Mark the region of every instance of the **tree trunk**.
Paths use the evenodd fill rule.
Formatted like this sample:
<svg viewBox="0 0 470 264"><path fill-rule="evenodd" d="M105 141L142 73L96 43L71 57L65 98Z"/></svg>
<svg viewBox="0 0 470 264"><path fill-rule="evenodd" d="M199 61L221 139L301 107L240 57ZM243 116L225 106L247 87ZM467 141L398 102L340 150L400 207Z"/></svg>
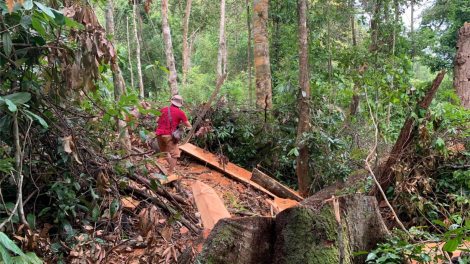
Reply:
<svg viewBox="0 0 470 264"><path fill-rule="evenodd" d="M354 256L354 252L365 251L370 251L376 248L378 243L384 242L389 236L378 209L378 205L374 198L357 194L355 195L339 197L333 200L326 201L317 208L307 206L290 208L283 211L274 218L256 217L223 219L218 222L206 240L199 254L196 258L200 263L241 263L245 264L264 263L282 264L287 263L311 263L320 264L343 263L364 263L367 255Z"/></svg>
<svg viewBox="0 0 470 264"><path fill-rule="evenodd" d="M128 58L130 71L131 83L131 87L133 91L135 89L134 84L134 78L132 66L131 53L130 45L129 32L129 22L128 24L129 20L127 16L127 38L128 54Z"/></svg>
<svg viewBox="0 0 470 264"><path fill-rule="evenodd" d="M114 93L115 101L118 102L120 101L120 97L125 91L125 85L119 65L116 62L115 70L113 73L113 79ZM131 143L129 137L128 131L126 128L126 122L120 119L116 122L118 122L118 131L120 138L121 148L129 152L131 151ZM108 0L107 4L106 13L106 31L108 35L115 35L114 28L114 19L113 15L114 9L112 0ZM114 38L109 41L114 45Z"/></svg>
<svg viewBox="0 0 470 264"><path fill-rule="evenodd" d="M225 38L224 56L223 63L223 72L226 73L228 72L228 50L229 44L230 34L227 34L227 32L225 32L226 37Z"/></svg>
<svg viewBox="0 0 470 264"><path fill-rule="evenodd" d="M255 78L256 104L257 108L268 109L272 109L272 98L271 75L268 34L268 0L253 0L253 9L252 13L253 23L253 36L254 56Z"/></svg>
<svg viewBox="0 0 470 264"><path fill-rule="evenodd" d="M220 14L219 35L219 48L218 52L217 69L217 81L219 81L223 73L223 68L222 70L223 65L223 61L225 52L225 0L221 0L220 9Z"/></svg>
<svg viewBox="0 0 470 264"><path fill-rule="evenodd" d="M296 173L298 178L299 190L299 194L304 197L308 196L311 188L312 178L310 174L309 161L309 153L307 143L303 140L303 133L309 131L311 125L310 122L310 113L309 104L310 92L308 62L309 58L308 45L308 36L306 24L306 0L300 0L298 8L298 27L299 49L299 83L300 87L299 98L299 118L297 130L296 146L300 155L297 156L296 167Z"/></svg>
<svg viewBox="0 0 470 264"><path fill-rule="evenodd" d="M136 43L136 52L137 68L138 72L139 90L139 96L141 99L144 98L144 89L142 73L141 64L140 50L140 46L137 29L136 16L136 0L134 0L133 5L133 14L134 32L134 36Z"/></svg>
<svg viewBox="0 0 470 264"><path fill-rule="evenodd" d="M186 7L186 11L184 23L183 28L183 48L182 52L183 62L183 76L182 85L185 86L186 84L186 80L188 75L189 69L189 58L191 54L190 48L188 51L188 33L189 21L191 9L192 0L187 0Z"/></svg>
<svg viewBox="0 0 470 264"><path fill-rule="evenodd" d="M238 28L239 18L239 14L238 11L236 15L235 28L235 34L234 38L235 42L234 45L234 49L237 50L238 48Z"/></svg>
<svg viewBox="0 0 470 264"><path fill-rule="evenodd" d="M408 117L405 122L402 128L398 138L386 162L382 163L380 166L378 181L382 189L385 191L396 182L396 175L393 168L397 161L400 159L403 152L410 144L416 135L417 131L417 126L415 125L414 118ZM445 70L437 75L425 96L418 104L420 108L427 111L445 75ZM370 191L370 195L374 195L380 203L383 199L382 194L378 191L376 186Z"/></svg>
<svg viewBox="0 0 470 264"><path fill-rule="evenodd" d="M393 26L392 45L392 69L394 69L395 65L395 57L394 59L396 44L396 28L399 16L398 12L399 12L398 0L394 0L395 14ZM390 126L391 110L392 105L390 101L388 106L387 113L387 127L389 127ZM391 92L394 88L394 74L392 74L391 79L390 86L390 90Z"/></svg>
<svg viewBox="0 0 470 264"><path fill-rule="evenodd" d="M246 0L247 16L247 27L248 31L247 50L247 60L248 82L249 102L250 106L253 106L253 95L252 86L252 82L251 55L251 36L250 17L250 8L248 2L248 0Z"/></svg>
<svg viewBox="0 0 470 264"><path fill-rule="evenodd" d="M169 72L168 80L168 84L170 88L171 97L178 94L179 92L177 81L177 75L175 67L175 62L172 50L172 45L170 29L168 22L168 0L162 0L161 2L162 24L163 36L165 44L165 49L167 61L167 68Z"/></svg>
<svg viewBox="0 0 470 264"><path fill-rule="evenodd" d="M149 52L144 38L142 26L142 17L140 11L140 9L138 13L139 32L140 38L142 42L146 55L148 64L153 64L153 63L150 58ZM154 82L155 89L156 91L157 85L155 73L155 70L153 67L149 70L151 70L153 82Z"/></svg>
<svg viewBox="0 0 470 264"><path fill-rule="evenodd" d="M458 33L457 46L457 50L454 61L454 73L453 86L458 96L461 101L461 106L470 109L470 23L465 23L463 27L461 27Z"/></svg>

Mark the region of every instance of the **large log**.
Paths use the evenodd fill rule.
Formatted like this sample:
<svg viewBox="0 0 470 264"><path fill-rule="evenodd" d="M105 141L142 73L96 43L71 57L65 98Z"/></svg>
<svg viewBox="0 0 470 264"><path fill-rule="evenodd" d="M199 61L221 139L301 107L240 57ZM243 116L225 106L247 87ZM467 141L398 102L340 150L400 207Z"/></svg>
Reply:
<svg viewBox="0 0 470 264"><path fill-rule="evenodd" d="M278 182L267 175L258 170L259 169L254 168L252 174L251 181L252 181L258 184L266 189L275 195L281 198L285 198L300 201L304 199L296 192L284 186Z"/></svg>
<svg viewBox="0 0 470 264"><path fill-rule="evenodd" d="M408 117L405 122L398 138L386 162L381 164L379 168L380 169L379 174L378 181L381 187L385 192L389 187L396 182L396 176L393 167L400 158L405 149L409 146L418 131L413 118L412 117ZM446 71L442 70L433 81L425 96L418 104L419 107L427 111L443 79L445 75ZM375 195L379 203L384 199L381 193L377 189L375 185L369 195Z"/></svg>
<svg viewBox="0 0 470 264"><path fill-rule="evenodd" d="M224 219L218 222L205 242L203 247L197 258L201 263L241 263L239 264L272 263L286 264L293 263L314 263L319 264L342 263L355 264L364 263L366 255L353 257L355 252L364 251L371 251L376 248L377 244L385 241L389 234L382 220L375 198L356 194L328 200L316 207L308 205L301 207L290 208L283 211L274 219L258 217L235 219ZM337 214L335 210L334 202L338 202Z"/></svg>

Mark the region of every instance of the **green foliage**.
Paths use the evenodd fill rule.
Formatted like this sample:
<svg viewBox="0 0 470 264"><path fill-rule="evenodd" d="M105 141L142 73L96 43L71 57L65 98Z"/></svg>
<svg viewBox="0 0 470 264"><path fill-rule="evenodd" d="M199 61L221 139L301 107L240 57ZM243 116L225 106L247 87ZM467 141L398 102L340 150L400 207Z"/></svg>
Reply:
<svg viewBox="0 0 470 264"><path fill-rule="evenodd" d="M3 264L24 263L25 264L38 264L43 263L41 259L37 257L34 252L23 253L19 247L2 232L0 232L0 263ZM14 256L11 256L10 252L13 253Z"/></svg>

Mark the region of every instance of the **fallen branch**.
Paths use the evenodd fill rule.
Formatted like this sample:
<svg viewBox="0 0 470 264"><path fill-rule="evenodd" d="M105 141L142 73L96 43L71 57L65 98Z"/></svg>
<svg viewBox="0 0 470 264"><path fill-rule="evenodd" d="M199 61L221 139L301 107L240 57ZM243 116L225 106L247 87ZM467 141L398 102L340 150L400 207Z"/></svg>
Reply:
<svg viewBox="0 0 470 264"><path fill-rule="evenodd" d="M415 121L412 117L408 117L405 122L398 138L386 162L381 164L379 168L379 174L378 181L381 188L386 190L396 182L396 175L394 172L393 167L402 153L410 144L417 133L417 129L415 125ZM417 104L423 109L427 111L445 75L446 71L442 70L436 77L432 83L431 86L423 99ZM382 195L377 189L376 184L369 194L375 196L379 203L385 198Z"/></svg>
<svg viewBox="0 0 470 264"><path fill-rule="evenodd" d="M182 197L168 192L162 188L158 188L155 192L159 195L164 197L171 201L172 200L176 201L176 202L181 204L188 205L188 204ZM144 185L149 189L153 190L151 186L150 180L140 176L134 175L135 176L130 176L131 179L135 180L135 181Z"/></svg>
<svg viewBox="0 0 470 264"><path fill-rule="evenodd" d="M158 198L154 197L151 196L143 191L133 188L129 186L126 186L123 190L125 193L141 199L145 199L151 202L170 214L175 215L178 213L175 209L159 200ZM184 216L180 216L177 221L179 221L189 229L195 233L199 233L200 230L194 225L184 218Z"/></svg>

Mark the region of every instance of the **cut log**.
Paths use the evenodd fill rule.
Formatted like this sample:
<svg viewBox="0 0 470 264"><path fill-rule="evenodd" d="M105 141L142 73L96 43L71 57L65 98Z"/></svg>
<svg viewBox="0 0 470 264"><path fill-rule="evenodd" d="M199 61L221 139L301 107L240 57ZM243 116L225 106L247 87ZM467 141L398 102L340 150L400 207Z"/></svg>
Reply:
<svg viewBox="0 0 470 264"><path fill-rule="evenodd" d="M383 191L387 191L389 187L396 183L396 176L393 167L404 151L410 144L415 137L418 130L412 117L408 117L405 122L402 128L399 136L386 162L380 165L380 171L378 181ZM443 79L445 75L446 71L442 70L433 81L425 96L418 104L419 107L427 111ZM382 194L377 189L375 185L369 195L375 195L379 204L383 199Z"/></svg>
<svg viewBox="0 0 470 264"><path fill-rule="evenodd" d="M202 149L189 143L187 143L179 146L180 150L190 155L191 156L204 162L225 174L238 181L246 183L250 185L256 189L274 198L277 195L275 195L261 186L251 181L251 172L239 167L236 165L230 162L221 167L216 159L216 155L206 152Z"/></svg>
<svg viewBox="0 0 470 264"><path fill-rule="evenodd" d="M319 205L319 207L305 206L295 207L284 210L274 219L261 217L223 219L216 225L205 242L203 247L197 258L201 263L241 263L245 264L258 263L310 263L323 264L338 263L363 264L367 255L354 256L354 252L365 251L371 251L376 248L377 244L385 242L389 235L378 210L378 206L375 198L356 194L336 198ZM338 202L338 210L336 214L333 202Z"/></svg>
<svg viewBox="0 0 470 264"><path fill-rule="evenodd" d="M223 219L218 222L206 240L194 263L212 263L229 264L238 263L243 264L260 263L271 264L272 257L275 239L274 219L266 217L254 217L250 218L239 218Z"/></svg>
<svg viewBox="0 0 470 264"><path fill-rule="evenodd" d="M251 180L252 181L263 187L275 195L281 198L285 198L300 201L304 199L296 192L285 186L284 186L272 178L258 170L259 169L254 168L252 173Z"/></svg>
<svg viewBox="0 0 470 264"><path fill-rule="evenodd" d="M202 222L205 229L212 230L215 224L221 219L226 218L232 217L213 188L199 181L197 181L191 186L197 208L201 215Z"/></svg>

